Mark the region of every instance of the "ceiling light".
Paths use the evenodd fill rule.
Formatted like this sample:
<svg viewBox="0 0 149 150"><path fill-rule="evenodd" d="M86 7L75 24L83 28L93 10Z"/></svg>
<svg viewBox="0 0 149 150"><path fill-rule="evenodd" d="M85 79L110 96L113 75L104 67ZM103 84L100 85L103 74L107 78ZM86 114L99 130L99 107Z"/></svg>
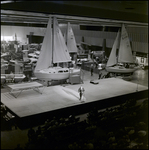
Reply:
<svg viewBox="0 0 149 150"><path fill-rule="evenodd" d="M14 1L12 1L1 1L1 4L10 3Z"/></svg>

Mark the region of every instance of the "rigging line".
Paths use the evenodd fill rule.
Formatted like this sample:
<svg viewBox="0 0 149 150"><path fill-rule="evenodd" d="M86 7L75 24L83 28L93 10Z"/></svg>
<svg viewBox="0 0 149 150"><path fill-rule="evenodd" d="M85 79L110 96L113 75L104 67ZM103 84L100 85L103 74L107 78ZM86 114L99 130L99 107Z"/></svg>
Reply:
<svg viewBox="0 0 149 150"><path fill-rule="evenodd" d="M54 51L53 53L54 47L54 28L55 30L54 25L55 21L54 23L54 17L51 17L51 24L52 28L51 26L52 30L52 61L51 59L52 63L53 66L53 57ZM53 21L53 25L52 23Z"/></svg>

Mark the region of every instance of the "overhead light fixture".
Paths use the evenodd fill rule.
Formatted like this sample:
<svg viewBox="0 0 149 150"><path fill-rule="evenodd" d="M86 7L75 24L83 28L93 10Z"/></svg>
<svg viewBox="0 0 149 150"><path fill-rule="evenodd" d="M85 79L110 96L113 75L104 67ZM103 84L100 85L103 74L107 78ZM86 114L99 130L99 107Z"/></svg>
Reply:
<svg viewBox="0 0 149 150"><path fill-rule="evenodd" d="M15 1L1 1L1 4L10 3Z"/></svg>

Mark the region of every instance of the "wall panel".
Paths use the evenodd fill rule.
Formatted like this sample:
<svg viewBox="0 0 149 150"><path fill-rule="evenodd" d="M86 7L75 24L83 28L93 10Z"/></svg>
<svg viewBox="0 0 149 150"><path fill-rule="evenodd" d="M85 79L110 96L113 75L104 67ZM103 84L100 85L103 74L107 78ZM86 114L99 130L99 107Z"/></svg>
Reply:
<svg viewBox="0 0 149 150"><path fill-rule="evenodd" d="M117 32L108 32L98 31L84 30L80 30L80 26L79 25L71 24L75 37L77 43L79 43L82 41L82 37L84 37L85 42L89 44L95 45L102 46L103 40L104 39L106 39L106 45L108 48L112 48L113 44L117 34ZM132 50L138 52L148 53L148 28L146 27L128 27L130 26L126 27L129 37L132 44ZM15 36L15 32L17 36L17 39L23 43L26 43L27 41L26 35L28 35L31 33L29 32L34 32L34 35L44 36L45 34L46 28L32 27L6 26L1 25L1 34L2 38L0 39L3 39L3 36ZM60 24L60 27L63 34L66 32L67 24Z"/></svg>
<svg viewBox="0 0 149 150"><path fill-rule="evenodd" d="M88 36L84 38L86 43L91 44L89 45L93 45L102 46L103 42L103 39L102 38L88 37Z"/></svg>

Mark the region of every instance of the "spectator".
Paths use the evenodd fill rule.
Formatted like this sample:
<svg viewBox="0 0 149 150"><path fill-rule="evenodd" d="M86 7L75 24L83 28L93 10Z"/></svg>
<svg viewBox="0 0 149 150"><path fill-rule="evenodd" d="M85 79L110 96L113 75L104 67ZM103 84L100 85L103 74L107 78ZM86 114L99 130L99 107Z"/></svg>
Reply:
<svg viewBox="0 0 149 150"><path fill-rule="evenodd" d="M14 149L24 149L19 145L21 144L17 144L17 147Z"/></svg>
<svg viewBox="0 0 149 150"><path fill-rule="evenodd" d="M125 68L129 68L129 64L127 62L125 65Z"/></svg>
<svg viewBox="0 0 149 150"><path fill-rule="evenodd" d="M10 118L7 114L8 112L4 104L1 104L1 118L3 118L7 120L7 121L11 119Z"/></svg>
<svg viewBox="0 0 149 150"><path fill-rule="evenodd" d="M31 126L30 129L28 131L28 138L29 142L32 141L36 140L35 139L35 131Z"/></svg>
<svg viewBox="0 0 149 150"><path fill-rule="evenodd" d="M108 72L105 76L105 78L110 78L110 72Z"/></svg>
<svg viewBox="0 0 149 150"><path fill-rule="evenodd" d="M4 116L8 113L7 112L6 108L4 104L1 104L1 115Z"/></svg>
<svg viewBox="0 0 149 150"><path fill-rule="evenodd" d="M103 73L99 72L99 78L97 79L101 79L102 74Z"/></svg>
<svg viewBox="0 0 149 150"><path fill-rule="evenodd" d="M91 76L93 76L93 64L91 64Z"/></svg>
<svg viewBox="0 0 149 150"><path fill-rule="evenodd" d="M36 131L36 136L39 137L37 136L41 135L41 127L39 125L38 128Z"/></svg>
<svg viewBox="0 0 149 150"><path fill-rule="evenodd" d="M99 72L99 78L97 79L101 79L101 75L102 76L101 70L103 70L101 66L101 65L100 63L98 68Z"/></svg>

